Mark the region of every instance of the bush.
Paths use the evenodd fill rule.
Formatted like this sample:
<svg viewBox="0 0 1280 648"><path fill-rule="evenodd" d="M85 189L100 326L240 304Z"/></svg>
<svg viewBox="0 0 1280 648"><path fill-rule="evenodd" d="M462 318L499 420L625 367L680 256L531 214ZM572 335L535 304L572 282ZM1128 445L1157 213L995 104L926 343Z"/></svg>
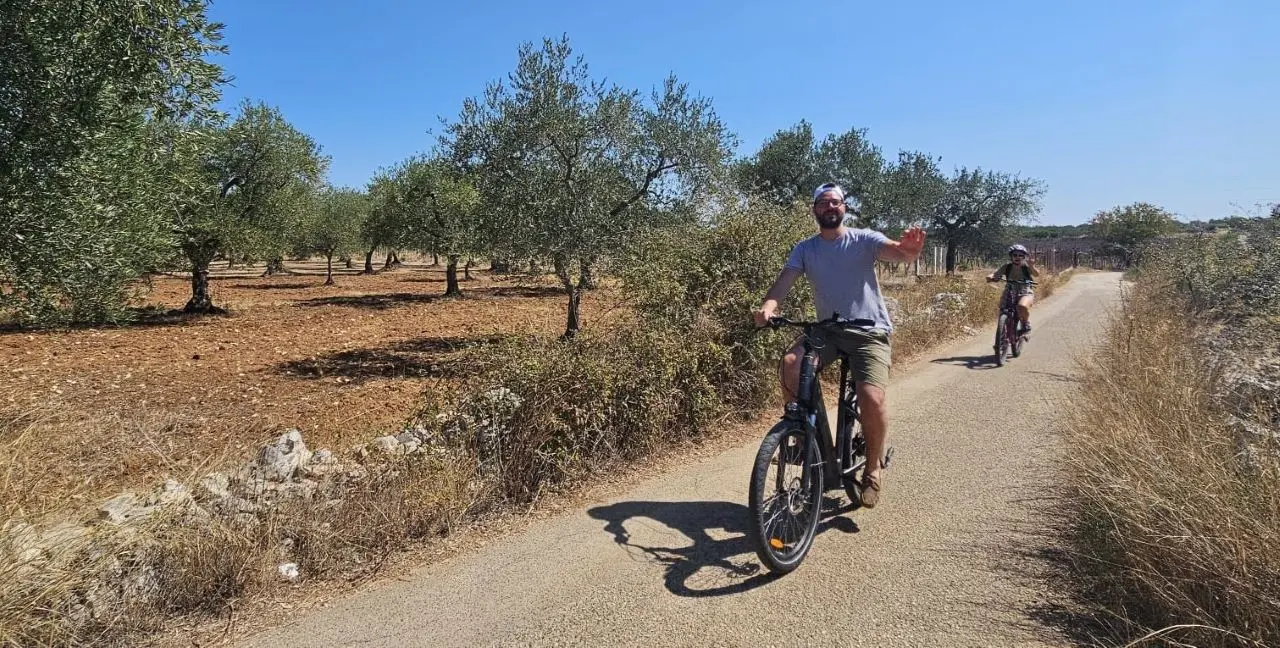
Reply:
<svg viewBox="0 0 1280 648"><path fill-rule="evenodd" d="M504 498L523 502L537 497L543 489L574 482L608 461L638 458L667 443L705 433L716 422L732 415L749 415L772 402L778 358L788 338L784 333L756 331L749 315L778 273L793 243L812 232L812 224L799 213L757 204L725 214L704 225L653 232L630 249L633 255L618 262L628 314L609 330L585 332L573 341L516 339L475 351L463 361L474 365L477 376L459 396L436 396L417 419L443 447L461 449L479 458L481 474L497 485ZM802 310L807 303L807 290L797 289L788 306Z"/></svg>
<svg viewBox="0 0 1280 648"><path fill-rule="evenodd" d="M1135 293L1112 323L1108 338L1082 366L1083 386L1069 411L1070 494L1077 508L1071 533L1077 555L1074 565L1082 597L1121 641L1157 630L1184 643L1205 646L1280 645L1280 410L1280 382L1255 373L1274 346L1265 327L1230 329L1240 348L1228 350L1212 332L1216 322L1275 316L1275 302L1265 295L1266 277L1237 292L1239 270L1267 268L1274 243L1251 239L1247 247L1227 239L1197 238L1168 241L1147 252ZM1189 321L1188 311L1203 316Z"/></svg>
<svg viewBox="0 0 1280 648"><path fill-rule="evenodd" d="M1280 219L1259 220L1248 230L1217 235L1197 235L1160 240L1144 251L1143 266L1135 276L1147 279L1148 288L1168 302L1183 304L1196 314L1237 323L1248 323L1258 317L1273 317L1280 313Z"/></svg>

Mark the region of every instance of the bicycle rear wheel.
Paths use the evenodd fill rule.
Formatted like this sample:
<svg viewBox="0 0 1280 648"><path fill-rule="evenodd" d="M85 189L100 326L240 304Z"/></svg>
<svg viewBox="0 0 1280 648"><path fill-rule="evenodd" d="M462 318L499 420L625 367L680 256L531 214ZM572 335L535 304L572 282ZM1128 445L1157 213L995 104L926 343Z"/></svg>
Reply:
<svg viewBox="0 0 1280 648"><path fill-rule="evenodd" d="M758 451L751 476L749 495L749 534L759 559L773 573L786 574L797 568L811 547L820 518L824 480L822 459L816 441L808 438L803 429L791 421L781 421L765 436Z"/></svg>

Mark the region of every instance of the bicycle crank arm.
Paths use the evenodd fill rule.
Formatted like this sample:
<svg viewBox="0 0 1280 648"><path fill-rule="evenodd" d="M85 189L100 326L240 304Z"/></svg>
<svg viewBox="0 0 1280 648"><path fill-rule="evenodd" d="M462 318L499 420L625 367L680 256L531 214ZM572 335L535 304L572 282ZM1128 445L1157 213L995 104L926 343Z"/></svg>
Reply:
<svg viewBox="0 0 1280 648"><path fill-rule="evenodd" d="M882 468L887 469L890 467L891 461L894 455L894 449L891 445L886 451L885 456L882 463Z"/></svg>
<svg viewBox="0 0 1280 648"><path fill-rule="evenodd" d="M841 471L841 476L846 477L850 477L859 470L863 468L866 464L865 458L860 458L851 468Z"/></svg>

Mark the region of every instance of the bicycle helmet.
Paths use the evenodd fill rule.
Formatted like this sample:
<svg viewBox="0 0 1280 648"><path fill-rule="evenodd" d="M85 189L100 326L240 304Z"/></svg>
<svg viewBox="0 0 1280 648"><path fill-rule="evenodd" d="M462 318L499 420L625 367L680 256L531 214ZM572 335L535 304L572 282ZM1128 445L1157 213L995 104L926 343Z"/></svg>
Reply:
<svg viewBox="0 0 1280 648"><path fill-rule="evenodd" d="M1010 255L1014 254L1015 252L1025 254L1023 255L1028 255L1029 253L1026 247L1020 244L1016 244L1009 247L1007 251Z"/></svg>

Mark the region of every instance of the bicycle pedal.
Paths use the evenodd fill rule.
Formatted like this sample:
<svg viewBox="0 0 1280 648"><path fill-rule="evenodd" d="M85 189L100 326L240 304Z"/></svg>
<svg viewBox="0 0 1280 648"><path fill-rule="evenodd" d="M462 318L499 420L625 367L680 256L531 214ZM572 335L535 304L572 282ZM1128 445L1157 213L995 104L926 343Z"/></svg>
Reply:
<svg viewBox="0 0 1280 648"><path fill-rule="evenodd" d="M894 449L895 448L891 447L886 450L885 456L882 462L882 468L887 470L890 466L891 462L894 455Z"/></svg>

